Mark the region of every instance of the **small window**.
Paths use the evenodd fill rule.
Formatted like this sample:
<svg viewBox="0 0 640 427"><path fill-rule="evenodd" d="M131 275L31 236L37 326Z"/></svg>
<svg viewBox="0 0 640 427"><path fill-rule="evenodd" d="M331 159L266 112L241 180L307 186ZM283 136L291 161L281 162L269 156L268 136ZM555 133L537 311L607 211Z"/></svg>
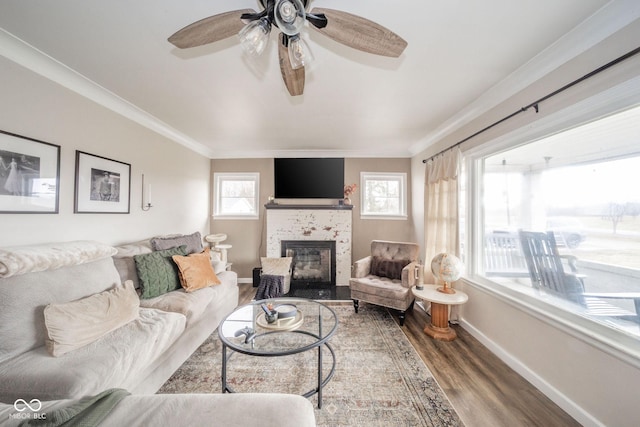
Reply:
<svg viewBox="0 0 640 427"><path fill-rule="evenodd" d="M259 173L214 173L214 218L221 219L257 219L259 216L258 210L259 200Z"/></svg>
<svg viewBox="0 0 640 427"><path fill-rule="evenodd" d="M362 198L361 203L361 218L407 219L407 200L406 177L406 173L381 173L361 172L361 179Z"/></svg>

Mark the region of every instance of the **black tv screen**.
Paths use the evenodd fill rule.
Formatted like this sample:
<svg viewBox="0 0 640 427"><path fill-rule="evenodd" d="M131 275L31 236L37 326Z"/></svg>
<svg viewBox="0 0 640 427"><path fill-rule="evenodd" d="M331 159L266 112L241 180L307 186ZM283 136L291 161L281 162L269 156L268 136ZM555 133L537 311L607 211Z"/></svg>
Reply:
<svg viewBox="0 0 640 427"><path fill-rule="evenodd" d="M275 198L284 199L298 199L305 198L318 199L322 198L331 199L340 199L344 197L344 158L274 158Z"/></svg>

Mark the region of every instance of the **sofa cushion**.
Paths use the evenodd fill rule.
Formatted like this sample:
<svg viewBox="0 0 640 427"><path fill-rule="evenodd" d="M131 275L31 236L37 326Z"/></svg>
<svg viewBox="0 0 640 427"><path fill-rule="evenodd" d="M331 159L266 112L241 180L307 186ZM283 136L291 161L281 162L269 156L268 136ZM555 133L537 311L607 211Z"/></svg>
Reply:
<svg viewBox="0 0 640 427"><path fill-rule="evenodd" d="M102 336L128 323L138 317L139 305L139 299L131 281L127 281L124 285L117 286L113 289L71 302L49 304L44 310L45 324L47 329L48 339L46 340L47 348L52 355L58 357L68 352L82 347L96 340Z"/></svg>
<svg viewBox="0 0 640 427"><path fill-rule="evenodd" d="M178 247L183 245L186 246L187 254L202 252L203 248L202 239L200 232L196 232L189 235L182 235L163 237L155 237L151 239L151 245L154 250L158 251Z"/></svg>
<svg viewBox="0 0 640 427"><path fill-rule="evenodd" d="M149 240L146 240L119 246L116 246L117 253L113 257L113 261L123 283L128 280L133 281L135 289L140 289L140 285L135 265L134 256L149 253L153 251Z"/></svg>
<svg viewBox="0 0 640 427"><path fill-rule="evenodd" d="M91 262L48 271L36 272L0 279L0 338L0 362L34 348L45 345L47 333L44 320L44 307L51 303L61 303L75 300L110 289L120 284L120 279L112 259L109 257Z"/></svg>
<svg viewBox="0 0 640 427"><path fill-rule="evenodd" d="M151 308L183 314L187 319L187 325L190 325L197 321L204 315L208 305L216 302L223 301L229 298L229 293L237 292L237 274L232 271L224 271L218 276L222 284L201 289L195 292L188 293L183 289L179 289L159 296L154 298L141 300L140 307Z"/></svg>
<svg viewBox="0 0 640 427"><path fill-rule="evenodd" d="M371 266L371 274L376 276L389 278L390 279L401 279L402 269L412 261L405 259L388 259L377 256L373 256Z"/></svg>
<svg viewBox="0 0 640 427"><path fill-rule="evenodd" d="M206 248L203 252L190 254L186 256L173 255L172 259L177 264L179 272L179 276L182 287L188 292L192 292L196 290L215 285L219 285L221 283L215 273L210 260L209 248Z"/></svg>
<svg viewBox="0 0 640 427"><path fill-rule="evenodd" d="M115 248L99 242L89 241L73 241L56 243L0 248L0 278L4 278L27 273L58 269L63 267L82 264L96 260L110 257L116 253Z"/></svg>
<svg viewBox="0 0 640 427"><path fill-rule="evenodd" d="M95 341L62 357L51 357L45 346L39 347L6 361L0 365L0 396L3 401L13 402L19 398L50 400L81 397L98 393L107 389L115 387L133 390L141 380L140 370L165 357L166 350L184 333L186 321L184 315L158 310L140 308L138 318L107 334Z"/></svg>
<svg viewBox="0 0 640 427"><path fill-rule="evenodd" d="M180 247L157 251L147 254L133 256L134 258L142 292L140 297L144 299L155 297L167 292L172 291L181 287L178 274L178 269L175 263L172 259L172 256L177 255L183 256L187 254L185 245Z"/></svg>
<svg viewBox="0 0 640 427"><path fill-rule="evenodd" d="M254 427L316 427L314 407L310 400L298 395L278 393L262 393L206 394L191 393L183 394L131 395L122 400L111 412L100 427L114 427L127 426L134 427L159 426L190 426L227 427L231 426ZM42 411L50 412L47 401ZM141 413L145 416L134 416Z"/></svg>
<svg viewBox="0 0 640 427"><path fill-rule="evenodd" d="M158 309L164 311L179 313L186 317L188 325L198 320L202 315L207 307L213 299L215 292L212 292L213 287L208 287L197 291L189 293L182 289L166 293L157 297L149 299L141 300L140 305L141 307Z"/></svg>

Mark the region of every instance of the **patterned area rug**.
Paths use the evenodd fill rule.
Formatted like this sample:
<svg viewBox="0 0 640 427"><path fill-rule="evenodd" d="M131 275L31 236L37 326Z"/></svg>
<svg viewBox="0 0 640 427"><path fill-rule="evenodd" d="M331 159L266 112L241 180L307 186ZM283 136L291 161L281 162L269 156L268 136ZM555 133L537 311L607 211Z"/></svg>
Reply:
<svg viewBox="0 0 640 427"><path fill-rule="evenodd" d="M355 314L352 305L328 305L337 312L339 323L338 329L330 342L336 354L336 374L323 389L323 409L317 409L317 395L309 398L316 408L315 413L318 426L462 426L463 424L430 372L386 309L366 304ZM281 392L301 394L313 389L316 381L317 351L309 351L298 355L263 358L234 354L228 365L228 383L237 392ZM216 331L203 344L163 386L158 393L221 393L221 346ZM323 355L325 373L330 371L331 354L325 349Z"/></svg>

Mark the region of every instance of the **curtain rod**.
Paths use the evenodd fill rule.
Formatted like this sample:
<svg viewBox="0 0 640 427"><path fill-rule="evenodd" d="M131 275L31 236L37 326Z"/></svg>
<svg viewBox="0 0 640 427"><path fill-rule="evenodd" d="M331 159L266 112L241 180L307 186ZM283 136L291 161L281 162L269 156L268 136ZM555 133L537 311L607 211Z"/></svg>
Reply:
<svg viewBox="0 0 640 427"><path fill-rule="evenodd" d="M458 142L428 158L421 161L426 164L430 160L431 160L449 150L454 148L471 139L527 110L534 108L537 114L539 111L539 104L580 83L612 67L625 60L634 56L640 52L640 46L631 51L590 72L558 89L529 104L512 113Z"/></svg>

